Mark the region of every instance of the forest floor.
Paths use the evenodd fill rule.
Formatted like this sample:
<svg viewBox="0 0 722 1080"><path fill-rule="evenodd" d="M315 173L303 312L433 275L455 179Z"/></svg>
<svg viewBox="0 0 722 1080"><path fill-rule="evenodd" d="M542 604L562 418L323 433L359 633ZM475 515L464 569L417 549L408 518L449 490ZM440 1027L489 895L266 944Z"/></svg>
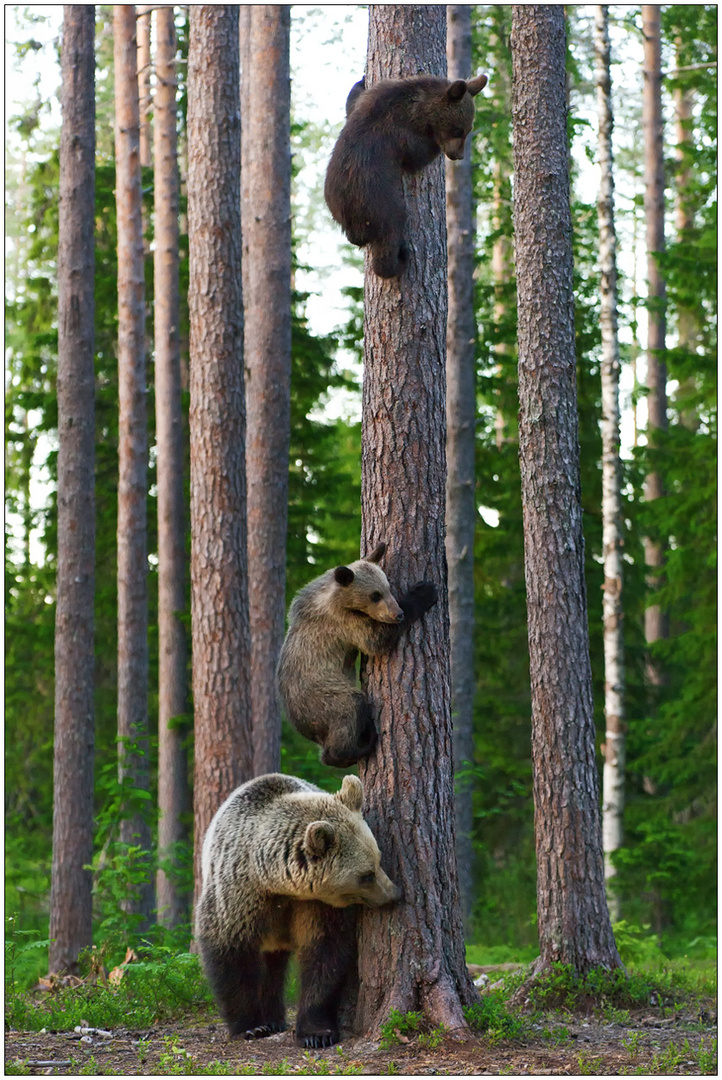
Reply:
<svg viewBox="0 0 722 1080"><path fill-rule="evenodd" d="M5 1032L5 1074L50 1075L394 1075L700 1075L717 1073L716 1005L711 1001L708 1008L698 1005L667 1010L657 1007L614 1014L614 1010L585 1016L559 1010L516 1015L520 1022L514 1037L473 1035L460 1042L438 1032L393 1036L391 1044L353 1038L323 1051L304 1051L295 1045L291 1031L253 1042L230 1041L221 1023L176 1023L139 1030L120 1029L83 1036L82 1032Z"/></svg>

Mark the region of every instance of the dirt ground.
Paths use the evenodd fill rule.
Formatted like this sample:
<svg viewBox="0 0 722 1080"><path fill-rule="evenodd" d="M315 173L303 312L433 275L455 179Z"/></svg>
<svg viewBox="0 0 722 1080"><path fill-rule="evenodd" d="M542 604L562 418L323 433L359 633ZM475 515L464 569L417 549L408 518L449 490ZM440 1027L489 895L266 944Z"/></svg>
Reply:
<svg viewBox="0 0 722 1080"><path fill-rule="evenodd" d="M696 1075L717 1072L711 1048L716 1037L716 1015L697 1009L664 1018L658 1009L632 1013L622 1024L592 1017L566 1016L556 1013L528 1019L524 1037L492 1043L488 1037L474 1036L460 1042L447 1036L436 1046L423 1045L416 1036L387 1048L367 1039L349 1040L327 1050L305 1051L295 1046L291 1031L253 1042L230 1041L221 1023L160 1026L145 1030L118 1029L108 1033L37 1033L5 1032L6 1072L40 1075L153 1075L163 1074L188 1075L212 1071L212 1062L229 1063L234 1073L402 1075L612 1075L644 1073L663 1075Z"/></svg>

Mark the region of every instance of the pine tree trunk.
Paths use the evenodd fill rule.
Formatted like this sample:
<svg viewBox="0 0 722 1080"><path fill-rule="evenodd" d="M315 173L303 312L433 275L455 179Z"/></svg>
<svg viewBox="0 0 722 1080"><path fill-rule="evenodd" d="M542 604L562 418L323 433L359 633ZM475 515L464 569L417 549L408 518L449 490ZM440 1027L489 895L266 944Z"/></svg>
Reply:
<svg viewBox="0 0 722 1080"><path fill-rule="evenodd" d="M92 858L93 825L94 691L94 574L95 550L94 443L94 202L95 105L94 6L69 5L65 7L61 50L62 104L58 270L58 556L55 637L55 707L53 841L51 878L49 971L76 971L79 952L92 944L92 875L87 868Z"/></svg>
<svg viewBox="0 0 722 1080"><path fill-rule="evenodd" d="M475 386L474 246L474 230L470 139L463 160L446 164L446 206L448 258L448 306L446 374L447 378L447 415L446 552L448 576L451 656L451 684L456 802L456 848L462 913L467 923L471 914L473 894L473 777L458 775L474 766L473 708L475 685L474 662L474 588L473 555L476 517L475 456L476 391ZM449 79L470 78L472 57L471 7L467 5L447 5L447 58Z"/></svg>
<svg viewBox="0 0 722 1080"><path fill-rule="evenodd" d="M250 657L246 549L245 420L240 209L240 105L238 7L234 5L191 6L188 82L188 212L190 259L190 290L191 588L195 746L195 776L194 797L196 899L201 882L200 861L203 839L213 814L233 789L253 775L249 672Z"/></svg>
<svg viewBox="0 0 722 1080"><path fill-rule="evenodd" d="M602 503L604 582L603 602L606 730L605 734L603 784L603 844L605 859L605 877L608 883L616 872L610 856L622 845L625 795L624 644L623 583L619 387L620 368L618 334L616 248L612 138L613 120L611 96L610 55L607 5L595 7L595 48L600 168L601 172L598 211L601 282L600 318L602 342L601 380L602 404ZM621 916L619 895L612 890L608 896L610 914L616 922Z"/></svg>
<svg viewBox="0 0 722 1080"><path fill-rule="evenodd" d="M381 847L384 867L403 890L405 900L389 910L363 912L359 921L359 993L356 1023L359 1031L377 1033L391 1010L421 1010L433 1024L457 1030L466 1026L461 1007L478 1000L466 968L455 856L452 730L450 710L449 636L444 544L445 482L445 412L446 268L443 164L440 160L405 185L411 255L403 277L383 281L366 268L362 457L362 551L368 552L382 539L389 543L385 567L393 587L400 590L423 578L439 584L440 602L407 634L393 654L367 663L367 688L381 733L374 756L358 764L365 791L365 813ZM445 73L445 10L443 6L371 5L367 82L424 72Z"/></svg>
<svg viewBox="0 0 722 1080"><path fill-rule="evenodd" d="M664 357L666 343L666 288L658 256L665 248L664 225L664 192L663 121L661 99L661 9L659 5L642 5L642 28L644 45L643 118L645 163L645 197L648 297L647 376L648 444L654 447L656 431L667 430L666 368ZM645 610L645 639L649 645L668 636L668 618L658 604L652 604ZM663 546L657 539L645 538L645 562L650 572L648 581L651 592L657 587L665 559ZM664 494L662 476L655 470L646 476L644 494L647 501L659 498ZM658 662L650 657L647 666L647 677L652 686L661 686L664 682L664 674Z"/></svg>
<svg viewBox="0 0 722 1080"><path fill-rule="evenodd" d="M139 119L135 7L131 5L118 5L113 8L116 130L116 192L118 243L118 347L119 415L118 558L118 737L128 742L119 744L119 777L137 789L149 791L147 597L147 466L148 462L145 333L145 302L139 146ZM140 846L143 853L151 850L150 827L139 810L123 818L121 825L121 842ZM149 875L135 897L128 899L127 910L141 914L149 921L153 905L153 885Z"/></svg>
<svg viewBox="0 0 722 1080"><path fill-rule="evenodd" d="M588 637L580 485L574 325L573 268L565 96L565 31L563 7L548 5L513 6L512 13L514 168L514 200L519 330L519 431L532 705L532 737L540 956L535 968L536 973L559 961L581 972L596 966L620 967L606 904Z"/></svg>
<svg viewBox="0 0 722 1080"><path fill-rule="evenodd" d="M177 720L187 709L187 648L181 616L186 607L183 473L184 459L179 330L179 188L177 145L176 71L176 37L173 7L160 7L156 13L156 86L154 100L154 307L158 536L158 623L159 645L158 787L158 845L157 904L160 923L171 927L183 920L186 905L172 873L166 872L162 863L176 864L177 846L188 837L180 817L190 809L185 732Z"/></svg>
<svg viewBox="0 0 722 1080"><path fill-rule="evenodd" d="M674 91L677 171L676 176L677 194L675 212L675 225L678 239L683 241L694 225L694 214L691 207L689 193L691 174L687 155L692 142L694 91L677 86ZM699 325L697 311L693 308L678 304L677 317L678 347L690 353L694 352L699 338ZM695 409L688 406L680 411L680 421L689 431L696 432L699 427L699 418ZM694 389L694 378L683 380L680 390ZM677 66L681 67L683 63L681 56L681 41L677 39Z"/></svg>
<svg viewBox="0 0 722 1080"><path fill-rule="evenodd" d="M136 8L137 18L138 56L137 54L140 133L140 167L147 168L152 165L151 153L151 131L150 120L151 98L151 18L152 6L139 6Z"/></svg>
<svg viewBox="0 0 722 1080"><path fill-rule="evenodd" d="M247 5L242 14L246 32L241 31L244 60L242 75L242 196L244 328L247 422L246 464L248 492L248 561L251 644L251 704L253 721L254 771L256 775L280 770L281 715L275 687L275 672L284 636L285 620L285 578L290 424L291 321L290 96L290 5Z"/></svg>

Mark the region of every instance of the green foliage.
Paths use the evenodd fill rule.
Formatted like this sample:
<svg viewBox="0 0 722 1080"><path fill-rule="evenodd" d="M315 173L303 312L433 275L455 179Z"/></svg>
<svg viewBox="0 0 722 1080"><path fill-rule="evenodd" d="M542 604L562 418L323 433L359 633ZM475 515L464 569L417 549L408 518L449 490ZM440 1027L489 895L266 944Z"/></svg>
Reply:
<svg viewBox="0 0 722 1080"><path fill-rule="evenodd" d="M405 1036L414 1035L422 1029L425 1021L422 1013L411 1011L404 1014L392 1008L386 1021L380 1026L381 1038L380 1046L386 1050L403 1041L399 1036Z"/></svg>
<svg viewBox="0 0 722 1080"><path fill-rule="evenodd" d="M492 1045L504 1040L523 1037L527 1032L527 1025L519 1015L509 1011L505 1003L506 992L491 991L483 994L479 1002L463 1009L465 1019L473 1031L484 1034Z"/></svg>

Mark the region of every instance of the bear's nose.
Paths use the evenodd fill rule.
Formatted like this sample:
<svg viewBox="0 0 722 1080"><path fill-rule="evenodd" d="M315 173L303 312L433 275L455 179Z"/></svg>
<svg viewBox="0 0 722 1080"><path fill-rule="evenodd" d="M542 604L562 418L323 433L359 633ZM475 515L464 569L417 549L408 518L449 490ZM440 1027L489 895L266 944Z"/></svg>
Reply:
<svg viewBox="0 0 722 1080"><path fill-rule="evenodd" d="M399 622L403 622L405 617L403 611L396 616L396 621Z"/></svg>

